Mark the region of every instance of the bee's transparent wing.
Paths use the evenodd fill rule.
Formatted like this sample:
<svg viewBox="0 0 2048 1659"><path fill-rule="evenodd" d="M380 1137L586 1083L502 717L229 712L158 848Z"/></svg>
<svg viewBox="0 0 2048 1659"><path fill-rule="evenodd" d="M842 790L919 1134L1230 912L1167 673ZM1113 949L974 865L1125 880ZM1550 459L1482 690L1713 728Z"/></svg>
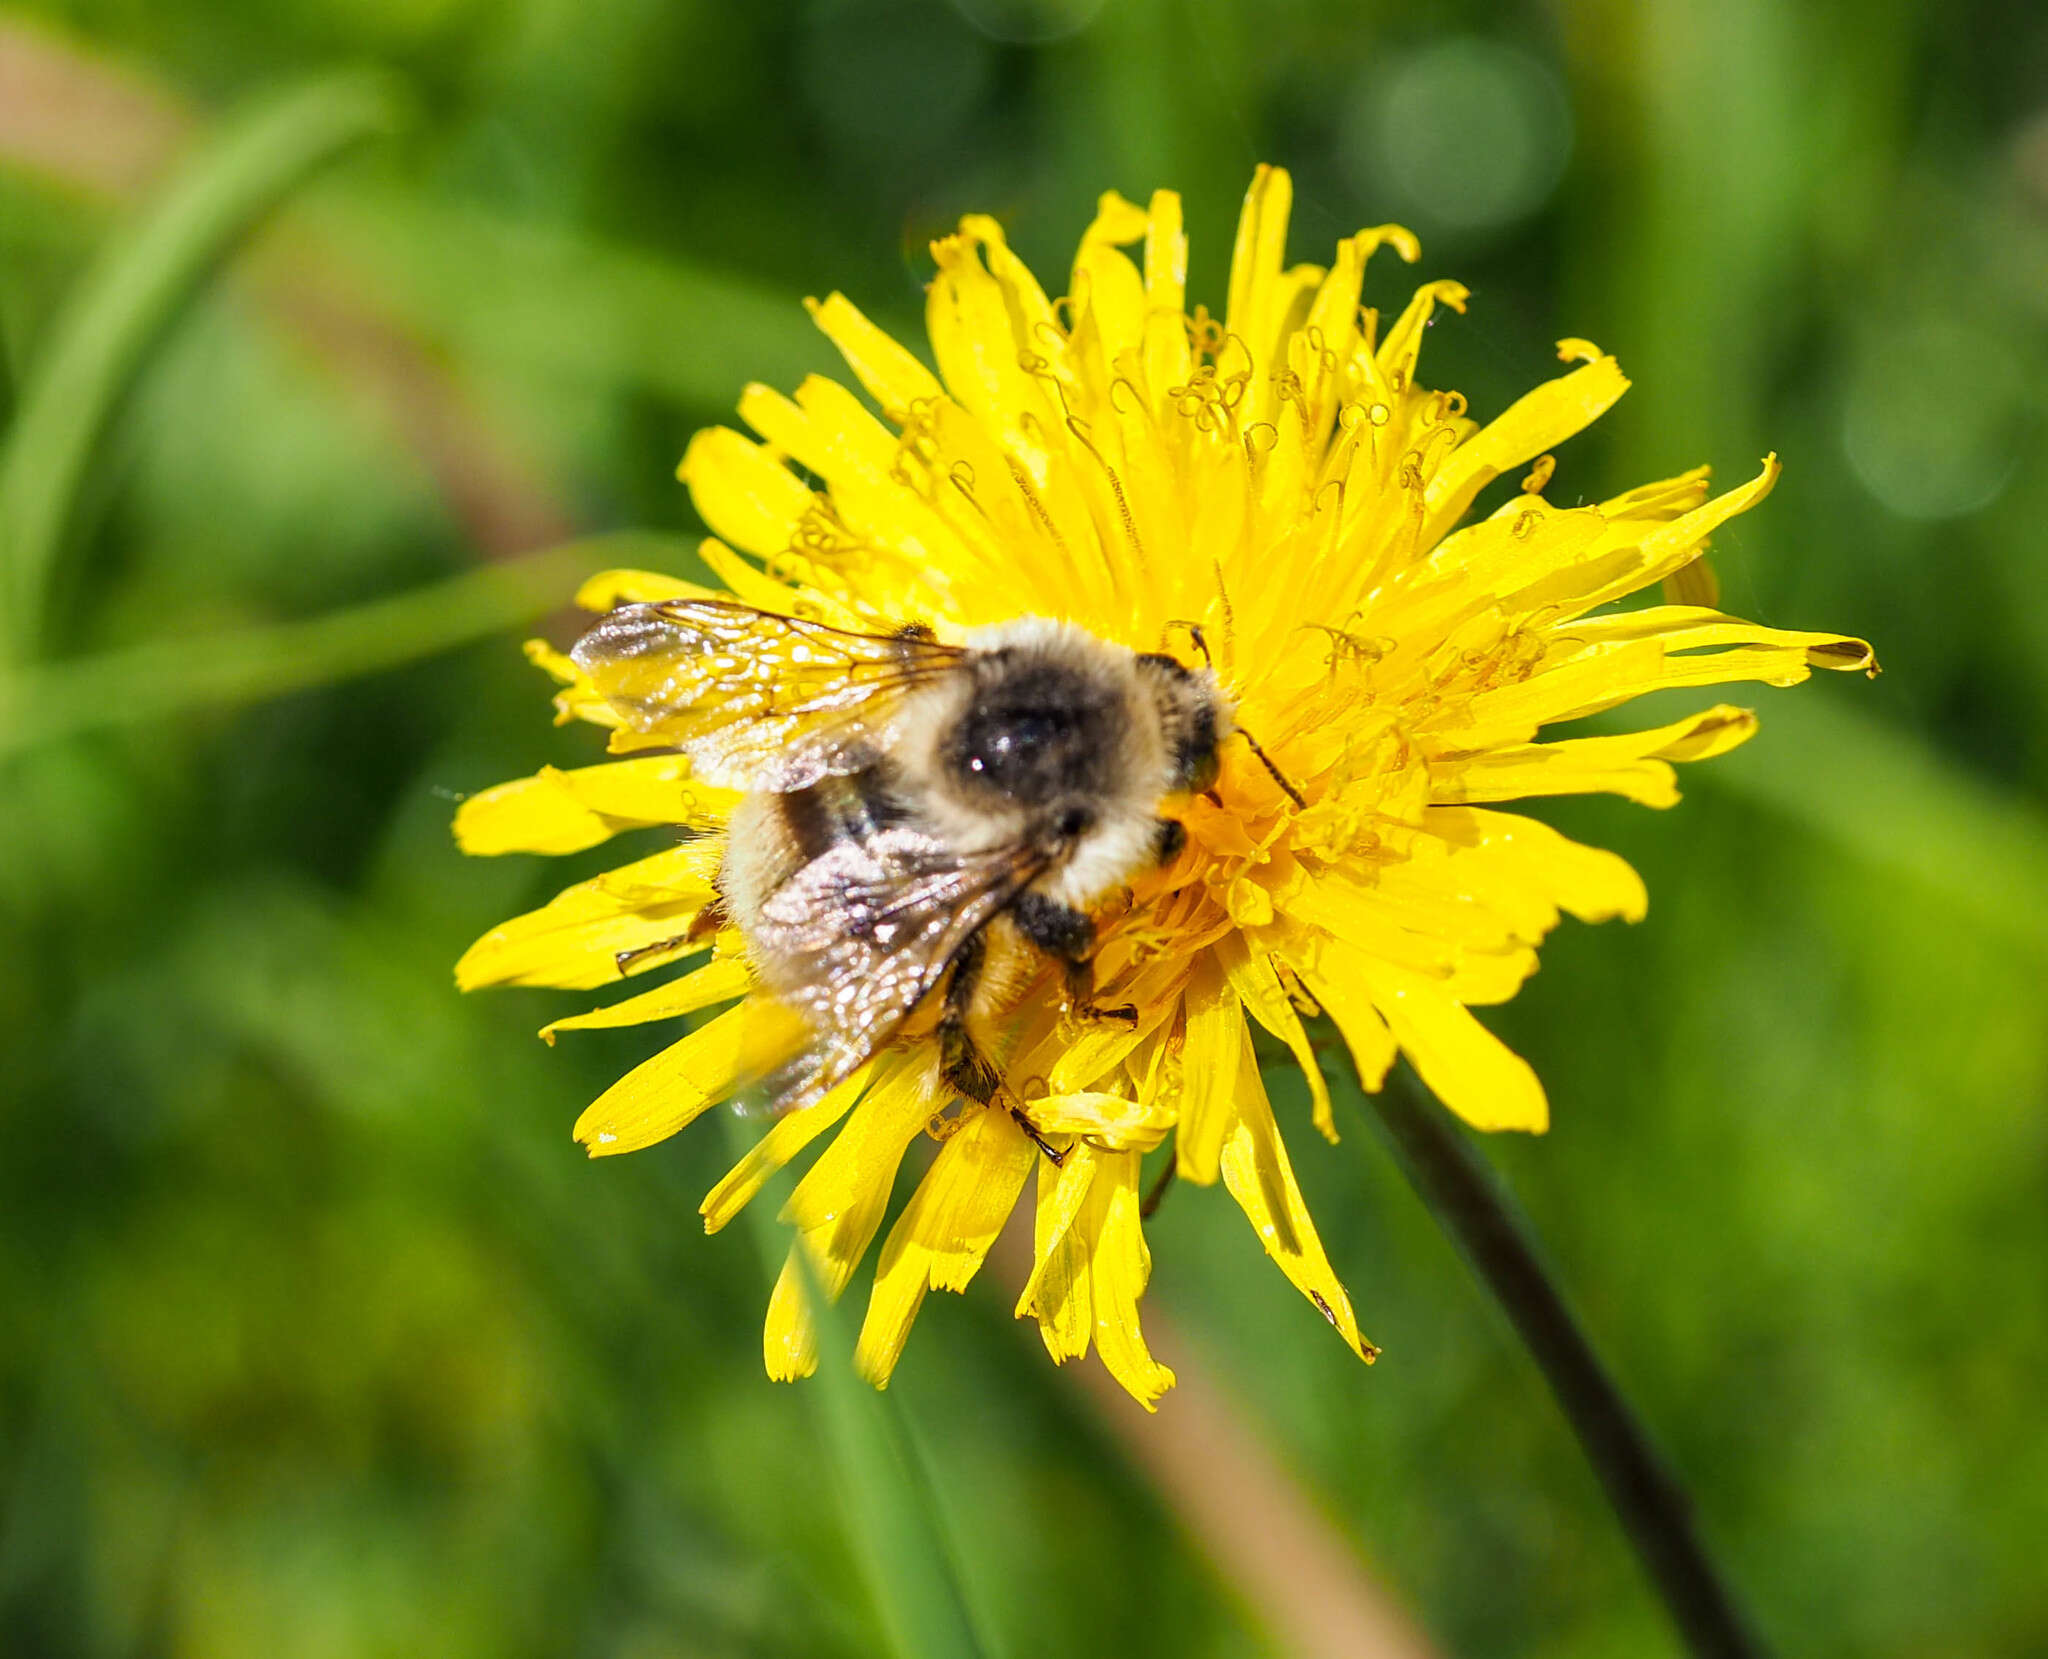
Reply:
<svg viewBox="0 0 2048 1659"><path fill-rule="evenodd" d="M618 607L594 625L572 649L572 658L632 730L652 743L670 743L688 755L695 774L714 786L784 792L806 787L825 775L854 773L873 765L888 746L890 722L905 693L949 672L967 653L915 630L893 635L865 635L721 601L680 600Z"/></svg>
<svg viewBox="0 0 2048 1659"><path fill-rule="evenodd" d="M886 1045L939 982L964 945L1046 868L1043 856L1028 846L1006 845L962 856L919 830L897 824L866 838L840 840L795 873L765 904L755 931L766 956L791 966L776 994L804 1019L813 1037L808 1048L767 1083L766 1090L778 1112L809 1103L840 1082Z"/></svg>

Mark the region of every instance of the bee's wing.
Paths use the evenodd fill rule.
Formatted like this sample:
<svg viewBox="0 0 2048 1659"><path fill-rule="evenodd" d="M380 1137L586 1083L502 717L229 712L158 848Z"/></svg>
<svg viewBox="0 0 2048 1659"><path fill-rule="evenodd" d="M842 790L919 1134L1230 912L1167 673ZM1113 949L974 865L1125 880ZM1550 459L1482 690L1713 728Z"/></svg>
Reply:
<svg viewBox="0 0 2048 1659"><path fill-rule="evenodd" d="M897 824L864 839L842 839L796 872L765 904L754 932L764 955L785 966L778 995L809 1025L813 1042L799 1058L769 1081L768 1090L777 1111L804 1104L836 1085L881 1049L936 986L965 944L1047 867L1044 856L1027 845L1003 845L962 855L915 828Z"/></svg>
<svg viewBox="0 0 2048 1659"><path fill-rule="evenodd" d="M572 658L633 731L682 749L697 775L713 786L785 792L806 787L826 775L857 772L873 765L887 747L888 726L904 694L947 673L968 653L920 634L865 635L721 601L680 600L620 607L595 624L572 649Z"/></svg>

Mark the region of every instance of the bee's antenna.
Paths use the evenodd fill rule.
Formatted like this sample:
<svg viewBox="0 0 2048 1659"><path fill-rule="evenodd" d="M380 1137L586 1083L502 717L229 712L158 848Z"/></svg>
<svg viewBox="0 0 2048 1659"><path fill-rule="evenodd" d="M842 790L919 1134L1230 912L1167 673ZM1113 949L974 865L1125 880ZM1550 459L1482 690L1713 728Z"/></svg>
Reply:
<svg viewBox="0 0 2048 1659"><path fill-rule="evenodd" d="M1252 734L1240 724L1236 728L1276 783L1298 808L1307 809L1306 799L1278 767ZM1205 665L1214 673L1214 661L1202 625L1192 621L1174 619L1165 625L1167 630L1184 629L1203 658ZM1230 616L1228 598L1223 596L1227 628Z"/></svg>
<svg viewBox="0 0 2048 1659"><path fill-rule="evenodd" d="M1170 620L1165 625L1165 630L1182 629L1186 630L1194 646L1203 657L1205 666L1214 672L1214 662L1202 624L1186 620Z"/></svg>
<svg viewBox="0 0 2048 1659"><path fill-rule="evenodd" d="M1297 808L1306 809L1308 803L1303 796L1279 768L1249 731L1240 724L1236 729L1284 793L1293 801Z"/></svg>

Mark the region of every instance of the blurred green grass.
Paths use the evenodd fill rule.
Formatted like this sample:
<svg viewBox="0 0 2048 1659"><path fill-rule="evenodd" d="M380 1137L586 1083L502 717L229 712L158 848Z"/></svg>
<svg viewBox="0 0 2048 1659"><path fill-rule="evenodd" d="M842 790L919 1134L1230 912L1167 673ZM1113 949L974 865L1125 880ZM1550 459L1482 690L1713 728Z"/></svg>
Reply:
<svg viewBox="0 0 2048 1659"><path fill-rule="evenodd" d="M1786 480L1715 549L1731 609L1876 640L1885 678L1769 695L1753 749L1690 774L1677 812L1568 801L1544 815L1639 864L1654 896L1642 927L1564 930L1498 1027L1547 1078L1558 1125L1545 1140L1492 1145L1785 1653L2030 1655L2048 1646L2048 1453L2034 1381L2047 1361L2047 562L2048 22L2018 4L1469 6L884 0L747 8L625 0L81 3L0 10L0 68L60 44L88 82L0 79L0 347L22 397L81 277L157 194L188 133L311 74L369 63L410 89L411 128L315 181L168 333L95 456L59 559L43 674L0 706L0 1649L27 1654L854 1654L881 1640L808 1397L759 1377L760 1264L742 1229L704 1239L694 1209L727 1153L715 1132L592 1166L567 1141L575 1111L654 1038L612 1033L544 1050L531 1032L570 1000L534 992L458 1001L447 966L473 935L593 865L457 859L445 823L459 794L593 749L546 724L545 691L501 628L545 604L503 560L579 534L696 531L671 470L690 429L725 416L741 384L830 366L795 301L839 286L886 320L915 319L927 237L964 209L996 210L1050 280L1102 188L1184 190L1194 293L1219 297L1236 201L1255 159L1296 170L1298 258L1360 224L1406 218L1475 305L1432 331L1426 369L1492 411L1548 370L1555 337L1586 333L1619 354L1637 389L1560 459L1560 487L1590 497L1707 459L1730 477L1777 448ZM1156 1221L1154 1301L1448 1653L1522 1656L1668 1653L1669 1638L1539 1382L1353 1112L1334 1153L1302 1139L1296 1164L1383 1362L1363 1374L1287 1293L1218 1192L1177 1192ZM998 1652L1279 1652L1257 1610L988 1288L928 1307L897 1381ZM443 652L306 655L331 618L408 597ZM202 683L226 636L280 648L222 691Z"/></svg>

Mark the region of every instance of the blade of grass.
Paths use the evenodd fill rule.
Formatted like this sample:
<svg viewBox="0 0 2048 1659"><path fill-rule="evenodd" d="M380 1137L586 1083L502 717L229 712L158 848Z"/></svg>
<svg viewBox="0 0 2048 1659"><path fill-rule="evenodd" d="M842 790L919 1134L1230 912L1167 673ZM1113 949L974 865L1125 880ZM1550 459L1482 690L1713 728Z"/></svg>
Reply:
<svg viewBox="0 0 2048 1659"><path fill-rule="evenodd" d="M0 624L0 662L22 663L34 655L42 630L49 589L79 488L106 425L167 335L183 307L243 238L316 169L359 141L395 128L400 104L394 86L381 75L351 72L328 76L265 101L242 114L188 164L135 226L110 242L75 288L26 380L19 413L0 456L0 585L6 601Z"/></svg>
<svg viewBox="0 0 2048 1659"><path fill-rule="evenodd" d="M4 443L6 435L12 423L16 402L16 382L15 367L6 330L0 325L0 443Z"/></svg>
<svg viewBox="0 0 2048 1659"><path fill-rule="evenodd" d="M0 675L0 757L32 745L96 729L142 723L205 708L246 704L399 666L534 620L563 606L580 581L608 565L623 563L675 567L688 555L688 544L662 537L627 533L592 538L491 565L404 593L307 620L253 627L208 639L169 639Z"/></svg>
<svg viewBox="0 0 2048 1659"><path fill-rule="evenodd" d="M828 1300L813 1275L807 1288L820 1346L818 1373L807 1383L834 1466L852 1550L868 1582L883 1626L899 1659L978 1659L987 1651L970 1614L948 1528L897 1396L866 1384L853 1369L854 1332L843 1308ZM747 1212L769 1282L779 1276L791 1237L775 1220L783 1182L748 1205ZM743 1156L752 1142L735 1113L724 1113L735 1158Z"/></svg>

